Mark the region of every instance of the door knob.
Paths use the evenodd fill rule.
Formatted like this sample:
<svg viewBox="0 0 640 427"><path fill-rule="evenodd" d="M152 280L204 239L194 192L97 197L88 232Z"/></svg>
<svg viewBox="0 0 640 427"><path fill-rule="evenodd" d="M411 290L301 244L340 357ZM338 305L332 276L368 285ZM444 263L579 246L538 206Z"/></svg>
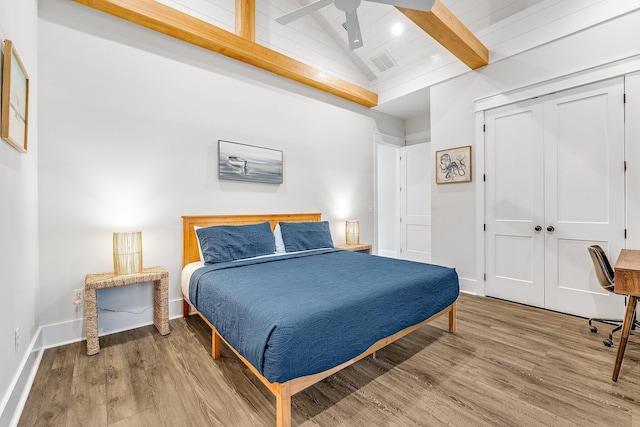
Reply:
<svg viewBox="0 0 640 427"><path fill-rule="evenodd" d="M540 225L536 225L534 229L537 232L541 231L542 227Z"/></svg>
<svg viewBox="0 0 640 427"><path fill-rule="evenodd" d="M553 232L555 229L554 227L550 225L551 226L549 226L545 229L549 232Z"/></svg>

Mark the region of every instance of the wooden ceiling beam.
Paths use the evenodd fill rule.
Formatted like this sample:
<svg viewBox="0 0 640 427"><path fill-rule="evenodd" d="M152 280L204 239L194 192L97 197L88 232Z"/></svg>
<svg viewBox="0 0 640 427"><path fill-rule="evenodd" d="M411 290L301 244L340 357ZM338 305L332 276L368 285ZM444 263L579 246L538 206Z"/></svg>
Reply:
<svg viewBox="0 0 640 427"><path fill-rule="evenodd" d="M476 69L488 64L489 56L488 50L473 34L440 0L436 0L430 12L419 11L410 9L395 7L401 12L464 63L472 69Z"/></svg>
<svg viewBox="0 0 640 427"><path fill-rule="evenodd" d="M273 73L370 108L377 105L379 95L366 89L331 75L242 37L152 0L74 0L76 2L198 46L243 62Z"/></svg>
<svg viewBox="0 0 640 427"><path fill-rule="evenodd" d="M235 25L235 33L240 36L255 43L255 14L256 10L255 5L255 0L236 0L235 9L235 16L236 20Z"/></svg>

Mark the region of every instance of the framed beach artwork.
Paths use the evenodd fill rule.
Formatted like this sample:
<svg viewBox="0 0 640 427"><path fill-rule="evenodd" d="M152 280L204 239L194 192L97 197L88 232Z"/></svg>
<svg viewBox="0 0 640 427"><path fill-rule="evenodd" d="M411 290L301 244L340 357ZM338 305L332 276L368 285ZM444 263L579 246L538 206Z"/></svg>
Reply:
<svg viewBox="0 0 640 427"><path fill-rule="evenodd" d="M218 140L219 167L219 179L247 181L270 183L283 183L283 151L265 148L223 140Z"/></svg>
<svg viewBox="0 0 640 427"><path fill-rule="evenodd" d="M29 78L17 52L13 43L9 40L5 40L3 52L1 108L1 128L0 133L1 137L20 152L27 152L27 144L28 108L29 84Z"/></svg>
<svg viewBox="0 0 640 427"><path fill-rule="evenodd" d="M445 149L436 152L436 184L471 182L472 178L472 170L471 145L467 146Z"/></svg>

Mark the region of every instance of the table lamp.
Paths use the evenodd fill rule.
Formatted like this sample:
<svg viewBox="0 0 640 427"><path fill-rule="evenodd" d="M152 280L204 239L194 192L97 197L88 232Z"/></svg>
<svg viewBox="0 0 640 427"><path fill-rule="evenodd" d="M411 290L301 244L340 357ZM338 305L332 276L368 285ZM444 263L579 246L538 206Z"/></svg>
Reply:
<svg viewBox="0 0 640 427"><path fill-rule="evenodd" d="M360 244L359 221L355 220L348 220L345 222L346 232L346 245L356 245Z"/></svg>
<svg viewBox="0 0 640 427"><path fill-rule="evenodd" d="M138 273L142 272L142 242L141 231L129 232L113 233L113 249L114 271L115 275L124 275Z"/></svg>

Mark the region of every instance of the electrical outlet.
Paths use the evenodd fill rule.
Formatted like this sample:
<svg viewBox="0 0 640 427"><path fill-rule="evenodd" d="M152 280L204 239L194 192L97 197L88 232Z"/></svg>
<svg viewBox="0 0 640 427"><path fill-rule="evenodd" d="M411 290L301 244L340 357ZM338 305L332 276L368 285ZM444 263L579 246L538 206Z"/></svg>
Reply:
<svg viewBox="0 0 640 427"><path fill-rule="evenodd" d="M19 351L18 350L20 346L20 332L19 327L16 327L14 337L15 347L15 351Z"/></svg>
<svg viewBox="0 0 640 427"><path fill-rule="evenodd" d="M73 292L73 304L77 306L83 304L84 302L84 293L83 295L84 290L82 289L74 289Z"/></svg>

